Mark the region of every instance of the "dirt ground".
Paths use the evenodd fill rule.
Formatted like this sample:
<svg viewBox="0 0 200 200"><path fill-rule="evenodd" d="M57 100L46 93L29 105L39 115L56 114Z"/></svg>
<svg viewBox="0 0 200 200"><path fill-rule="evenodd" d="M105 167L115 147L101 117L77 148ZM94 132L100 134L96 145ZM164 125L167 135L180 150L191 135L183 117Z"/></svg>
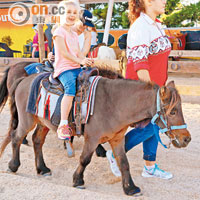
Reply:
<svg viewBox="0 0 200 200"><path fill-rule="evenodd" d="M31 139L31 132L28 136L29 146L22 145L21 150L21 165L17 173L8 173L7 170L8 163L11 158L11 145L8 145L0 161L0 200L72 200L80 200L85 199L89 200L114 199L133 199L133 197L129 197L124 194L121 184L121 179L116 177L111 173L108 162L106 158L99 158L94 155L90 164L85 171L85 190L76 189L72 187L72 176L78 164L83 144L83 138L75 138L74 146L76 150L76 154L75 158L67 158L62 142L57 139L55 133L50 132L47 137L43 148L44 158L48 167L52 170L52 176L46 177L37 176L34 163L34 156ZM185 200L195 200L200 199L200 188L199 190L200 177L200 104L183 103L183 111L185 119L192 137L191 143L185 149L176 149L174 146L167 150L160 145L158 150L157 161L161 168L173 172L174 178L170 180L162 180L154 178L145 178L141 177L142 168L144 163L142 157L142 145L138 145L127 154L130 166L131 174L135 184L141 188L143 195L134 199L149 199L160 200L164 199ZM10 116L7 104L0 116L0 142L2 140L7 131ZM105 148L110 149L109 144L104 144ZM166 138L163 134L162 138L164 142Z"/></svg>

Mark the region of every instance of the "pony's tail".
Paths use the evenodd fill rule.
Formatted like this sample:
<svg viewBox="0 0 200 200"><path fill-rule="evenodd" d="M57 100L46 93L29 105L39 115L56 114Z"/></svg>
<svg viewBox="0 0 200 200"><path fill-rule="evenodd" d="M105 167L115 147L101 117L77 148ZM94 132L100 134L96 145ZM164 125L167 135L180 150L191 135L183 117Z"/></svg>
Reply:
<svg viewBox="0 0 200 200"><path fill-rule="evenodd" d="M1 112L5 105L8 98L8 94L7 81L8 73L10 68L7 68L5 71L0 84L0 112Z"/></svg>
<svg viewBox="0 0 200 200"><path fill-rule="evenodd" d="M10 103L10 107L11 117L10 121L9 128L8 132L6 136L1 144L0 149L0 159L6 147L11 141L11 138L13 134L14 136L17 127L18 125L18 115L16 105L14 101L13 103L12 99L9 103Z"/></svg>
<svg viewBox="0 0 200 200"><path fill-rule="evenodd" d="M24 77L19 79L18 79L12 87L11 86L10 93L9 103L11 116L9 127L9 129L7 135L4 139L0 147L0 157L1 157L6 147L11 141L12 134L13 135L14 135L16 131L16 129L18 125L18 114L16 105L15 100L15 90L20 82L22 81Z"/></svg>
<svg viewBox="0 0 200 200"><path fill-rule="evenodd" d="M11 135L9 130L8 133L6 137L6 139L5 137L1 145L0 150L0 159L6 147L11 141Z"/></svg>

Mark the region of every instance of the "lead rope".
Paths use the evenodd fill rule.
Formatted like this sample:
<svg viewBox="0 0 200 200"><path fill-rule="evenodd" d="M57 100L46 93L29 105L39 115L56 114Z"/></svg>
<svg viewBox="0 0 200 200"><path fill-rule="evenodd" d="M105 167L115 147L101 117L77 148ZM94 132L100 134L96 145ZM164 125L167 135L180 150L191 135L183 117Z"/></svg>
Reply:
<svg viewBox="0 0 200 200"><path fill-rule="evenodd" d="M164 144L163 143L161 140L159 133L159 130L157 130L155 125L156 125L155 121L156 121L159 116L160 118L160 110L161 112L160 108L160 104L159 91L161 90L158 90L157 93L157 98L156 103L157 101L156 105L157 103L157 109L156 113L153 117L151 121L151 122L153 125L154 132L157 139L164 148L166 148L168 147ZM165 121L161 119L164 123L166 127L166 123Z"/></svg>

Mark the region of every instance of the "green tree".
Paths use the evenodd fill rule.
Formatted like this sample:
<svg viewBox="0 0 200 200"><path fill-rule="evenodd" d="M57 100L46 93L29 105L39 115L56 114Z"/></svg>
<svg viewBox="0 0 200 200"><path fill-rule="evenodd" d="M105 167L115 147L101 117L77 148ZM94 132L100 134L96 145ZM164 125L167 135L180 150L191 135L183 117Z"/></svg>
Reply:
<svg viewBox="0 0 200 200"><path fill-rule="evenodd" d="M168 27L186 27L193 26L198 23L200 23L200 2L193 4L185 5L181 4L181 0L168 0L167 3L166 8L166 12L160 18L167 26ZM129 24L128 16L126 11L128 10L128 4L127 2L123 2L121 3L114 3L112 18L111 24L111 28L129 28L130 22ZM96 27L99 29L104 29L108 6L108 4L91 4L87 6L87 8L92 11L93 15L94 15Z"/></svg>
<svg viewBox="0 0 200 200"><path fill-rule="evenodd" d="M167 26L168 27L192 27L196 25L194 24L200 23L200 2L199 2L195 4L190 4L185 6L180 3L180 0L168 0L166 7L166 15L165 13L162 17L161 15L161 21L163 21Z"/></svg>
<svg viewBox="0 0 200 200"><path fill-rule="evenodd" d="M124 2L120 3L114 3L113 11L112 15L111 28L129 28L129 23L128 16L126 11L128 10L128 4L127 2ZM88 7L89 10L91 10L94 16L95 20L96 27L99 29L104 29L106 21L106 17L108 8L108 4L90 4Z"/></svg>

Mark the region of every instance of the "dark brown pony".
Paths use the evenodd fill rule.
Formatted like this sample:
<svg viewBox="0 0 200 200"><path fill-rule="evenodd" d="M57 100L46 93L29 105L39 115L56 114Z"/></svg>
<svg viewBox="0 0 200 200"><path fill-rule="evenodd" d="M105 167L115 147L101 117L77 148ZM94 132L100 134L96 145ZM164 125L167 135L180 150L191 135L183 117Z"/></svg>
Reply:
<svg viewBox="0 0 200 200"><path fill-rule="evenodd" d="M10 96L9 102L11 114L10 124L9 131L11 131L17 127L18 121L18 117L17 110L15 105L15 101L12 96L13 95L10 95L17 84L26 77L28 76L24 68L34 62L20 62L6 69L6 70L2 79L0 87L0 113L3 108L6 102L7 102L8 96ZM102 77L106 77L111 79L115 79L117 78L121 79L123 78L121 74L120 74L116 71L111 70L107 68L98 68L99 72L99 73ZM106 152L100 144L97 149L97 156L105 157L106 156ZM23 144L28 144L28 142L25 137L23 141ZM73 143L73 135L71 139ZM66 149L65 142L64 144L64 145Z"/></svg>
<svg viewBox="0 0 200 200"><path fill-rule="evenodd" d="M113 151L122 175L122 183L125 194L130 195L140 192L140 190L133 182L130 174L128 161L124 149L124 135L130 124L136 123L146 119L151 119L156 112L156 95L159 88L157 85L139 81L125 80L120 79L112 80L103 77L99 82L96 93L96 98L94 110L94 115L89 119L89 123L85 125L84 132L84 145L82 153L80 157L80 162L78 167L73 176L73 187L80 187L84 185L83 174L86 167L90 162L94 151L99 143L109 142ZM5 148L11 139L12 143L13 153L12 158L8 166L12 172L16 172L20 165L20 146L24 137L37 125L36 129L33 135L33 139L36 169L38 174L46 174L51 172L49 168L46 166L43 158L42 147L49 129L56 131L57 127L52 125L49 121L38 117L26 112L26 107L28 96L32 80L38 75L32 75L20 81L16 81L16 84L11 87L12 89L10 94L16 106L18 114L18 124L16 128L10 130L1 147L0 151L0 155L2 154ZM182 113L180 96L175 88L174 83L170 82L167 86L160 89L159 93L161 104L162 112L167 119L169 127L175 125L180 125L184 124L184 119ZM169 137L176 138L176 142L172 143L177 147L186 147L191 139L190 135L187 128L167 132ZM161 128L165 128L162 122L159 118L156 122ZM4 98L0 96L0 100ZM3 80L5 81L5 76Z"/></svg>

